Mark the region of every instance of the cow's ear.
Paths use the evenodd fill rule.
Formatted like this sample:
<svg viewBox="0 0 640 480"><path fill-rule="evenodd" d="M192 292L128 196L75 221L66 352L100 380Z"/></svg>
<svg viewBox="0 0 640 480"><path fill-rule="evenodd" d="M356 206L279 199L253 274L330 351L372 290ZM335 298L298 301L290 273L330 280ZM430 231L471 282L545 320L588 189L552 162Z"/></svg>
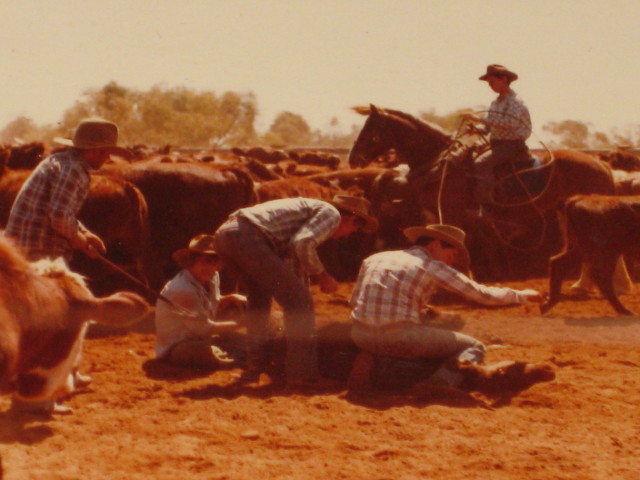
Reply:
<svg viewBox="0 0 640 480"><path fill-rule="evenodd" d="M87 303L86 307L90 308L88 315L91 319L103 324L111 326L120 327L130 325L138 321L151 312L151 306L140 296L130 292L118 292L107 297L97 298Z"/></svg>

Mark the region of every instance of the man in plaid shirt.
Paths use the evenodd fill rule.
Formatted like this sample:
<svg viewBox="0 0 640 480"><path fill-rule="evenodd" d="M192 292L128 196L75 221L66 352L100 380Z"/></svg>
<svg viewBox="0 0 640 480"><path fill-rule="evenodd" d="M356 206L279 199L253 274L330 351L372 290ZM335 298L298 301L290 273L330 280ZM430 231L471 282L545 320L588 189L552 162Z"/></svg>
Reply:
<svg viewBox="0 0 640 480"><path fill-rule="evenodd" d="M469 264L469 255L464 243L465 233L456 227L447 225L430 225L426 227L410 227L403 232L414 246L402 251L389 251L377 253L365 259L361 267L351 299L353 327L352 338L363 351L378 355L417 358L441 358L447 360L435 376L454 387L463 379L455 370L456 362L482 363L485 353L485 347L481 342L465 334L429 326L423 319L421 312L428 304L432 296L439 287L461 295L469 300L486 305L509 305L543 301L541 294L534 290L517 290L505 287L487 286L478 283L451 266L466 270ZM360 355L358 369L365 370L370 367L371 356ZM364 375L362 371L353 375Z"/></svg>
<svg viewBox="0 0 640 480"><path fill-rule="evenodd" d="M357 231L374 232L377 228L377 220L368 215L369 203L366 199L338 195L330 202L307 198L291 198L269 201L231 213L229 220L218 229L215 235L215 249L221 255L224 265L234 271L247 289L247 370L243 376L244 381L257 381L261 371L265 371L270 360L266 350L269 339L269 320L272 297L282 306L284 313L284 329L287 345L285 364L286 381L291 386L315 385L319 380L313 300L305 279L295 270L299 270L305 275L315 276L322 292L330 293L337 289L337 282L325 269L317 254L317 247L329 238L343 238ZM294 267L291 260L299 267Z"/></svg>
<svg viewBox="0 0 640 480"><path fill-rule="evenodd" d="M488 82L490 88L499 95L491 104L486 118L482 119L471 113L465 114L463 118L480 124L487 128L490 135L490 144L491 150L480 156L475 162L475 169L478 182L476 194L479 203L492 203L491 192L493 185L495 168L519 157L527 157L529 153L526 141L531 134L532 128L529 111L524 102L509 85L518 78L517 74L510 71L504 66L496 64L487 66L487 72L478 79Z"/></svg>
<svg viewBox="0 0 640 480"><path fill-rule="evenodd" d="M45 258L64 257L68 263L74 249L80 250L92 257L105 253L106 249L101 239L82 225L77 219L77 215L89 191L91 169L97 169L109 158L110 154L126 154L126 150L116 146L118 133L116 124L100 119L88 119L81 122L76 129L73 139L55 139L57 143L73 147L65 151L52 155L40 163L20 189L12 207L4 234L21 247L28 260L33 261Z"/></svg>
<svg viewBox="0 0 640 480"><path fill-rule="evenodd" d="M77 219L77 215L89 191L90 180L89 169L97 169L113 154L128 156L128 151L117 146L118 129L114 123L101 119L86 119L79 123L72 139L55 138L56 142L72 148L50 156L38 165L21 188L13 204L4 234L16 243L30 262L46 258L63 257L68 264L74 249L82 251L91 257L106 253L106 248L101 239L82 225ZM70 409L51 400L36 402L24 402L13 398L13 408L17 410L52 413L68 413ZM82 375L76 369L72 380L75 387L88 384L91 380L90 376Z"/></svg>

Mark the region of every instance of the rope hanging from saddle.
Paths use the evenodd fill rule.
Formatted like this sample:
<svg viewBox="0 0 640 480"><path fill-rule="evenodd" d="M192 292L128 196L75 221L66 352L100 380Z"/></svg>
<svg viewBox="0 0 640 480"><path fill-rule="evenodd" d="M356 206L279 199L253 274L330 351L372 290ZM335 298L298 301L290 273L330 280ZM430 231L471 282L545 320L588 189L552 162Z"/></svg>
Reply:
<svg viewBox="0 0 640 480"><path fill-rule="evenodd" d="M491 200L494 205L503 208L511 208L531 206L542 221L542 227L540 235L534 245L528 248L520 248L507 241L497 227L495 222L490 222L491 227L499 241L504 245L515 250L524 251L533 250L541 246L548 228L547 222L543 212L536 203L547 192L552 178L555 173L555 158L552 152L536 134L532 133L548 154L548 161L540 165L535 165L529 168L516 170L514 162L510 162L512 173L495 182L491 191ZM473 148L463 143L460 138L470 133L462 129L466 122L464 118L459 124L457 130L449 147L443 151L435 163L444 162L444 166L442 169L437 202L439 223L442 223L442 194L448 166L452 158L451 153L453 149L462 147L467 150ZM501 183L505 183L514 177L528 198L524 202L507 203L497 202L494 197L495 186ZM525 183L522 177L528 173L540 171L550 169L549 175L543 189L534 195ZM472 134L478 135L483 143L475 154L475 158L491 147L489 142L484 135L476 130ZM509 114L503 112L502 114L521 121L520 119ZM474 112L479 114L489 112L486 110Z"/></svg>

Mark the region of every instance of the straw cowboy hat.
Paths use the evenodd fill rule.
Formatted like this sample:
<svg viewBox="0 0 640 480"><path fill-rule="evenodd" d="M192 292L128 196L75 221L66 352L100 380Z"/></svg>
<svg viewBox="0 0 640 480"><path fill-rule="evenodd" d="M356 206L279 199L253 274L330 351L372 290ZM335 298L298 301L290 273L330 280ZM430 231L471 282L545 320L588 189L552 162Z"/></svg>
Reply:
<svg viewBox="0 0 640 480"><path fill-rule="evenodd" d="M405 237L413 244L421 237L426 237L441 240L456 247L458 254L455 263L459 270L466 271L469 269L470 261L470 256L465 244L465 232L459 228L454 226L442 224L434 224L423 227L419 226L409 227L404 230Z"/></svg>
<svg viewBox="0 0 640 480"><path fill-rule="evenodd" d="M518 80L518 75L515 73L509 70L505 67L501 65L496 64L492 64L487 66L486 73L478 78L484 81L488 80L488 76L505 76L512 81Z"/></svg>
<svg viewBox="0 0 640 480"><path fill-rule="evenodd" d="M340 210L354 214L361 218L365 221L365 225L362 230L367 233L374 233L378 228L378 223L377 219L369 215L370 202L363 198L344 195L335 195L330 203Z"/></svg>
<svg viewBox="0 0 640 480"><path fill-rule="evenodd" d="M214 256L218 256L218 254L214 248L214 238L212 235L200 234L190 240L188 247L177 250L172 255L173 260L184 268L193 254L201 254Z"/></svg>
<svg viewBox="0 0 640 480"><path fill-rule="evenodd" d="M129 151L121 147L117 146L118 136L118 128L115 123L99 118L90 118L81 121L76 128L72 139L56 137L54 141L59 144L69 146L80 149L108 149L111 153L128 157L130 156Z"/></svg>

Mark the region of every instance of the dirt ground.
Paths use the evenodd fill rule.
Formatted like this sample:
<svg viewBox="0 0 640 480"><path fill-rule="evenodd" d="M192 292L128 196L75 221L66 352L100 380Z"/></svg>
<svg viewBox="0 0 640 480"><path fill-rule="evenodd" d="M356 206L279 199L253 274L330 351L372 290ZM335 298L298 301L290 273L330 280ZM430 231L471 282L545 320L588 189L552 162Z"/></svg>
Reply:
<svg viewBox="0 0 640 480"><path fill-rule="evenodd" d="M82 370L95 378L90 387L79 392L66 402L75 412L48 420L31 416L17 418L7 413L9 398L0 398L0 446L5 480L66 479L185 479L367 479L526 479L637 480L640 474L640 317L616 318L610 306L595 293L590 299L567 299L544 317L533 306L490 309L452 302L438 308L459 312L466 321L460 330L495 346L488 351L488 363L508 359L547 363L555 369L556 380L536 385L512 397L497 399L475 394L477 404L469 404L444 396L420 397L384 392L356 399L341 388L330 391L292 392L275 385L243 386L236 383L239 367L213 373L161 368L153 361L153 335L145 324L124 335L95 335L86 342ZM353 285L345 282L337 294L325 295L314 289L319 324L348 320L347 300ZM545 279L507 284L546 291ZM628 294L621 299L630 308L640 313L640 297Z"/></svg>

